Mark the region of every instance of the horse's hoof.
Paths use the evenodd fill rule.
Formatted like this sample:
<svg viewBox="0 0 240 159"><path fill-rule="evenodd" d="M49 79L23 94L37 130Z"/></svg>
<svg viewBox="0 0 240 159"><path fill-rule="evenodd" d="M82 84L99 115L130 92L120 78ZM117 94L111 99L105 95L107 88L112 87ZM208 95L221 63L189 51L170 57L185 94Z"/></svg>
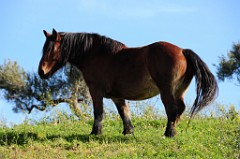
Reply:
<svg viewBox="0 0 240 159"><path fill-rule="evenodd" d="M125 130L121 133L125 135L130 134L134 134L134 130L132 129L123 129Z"/></svg>
<svg viewBox="0 0 240 159"><path fill-rule="evenodd" d="M93 131L89 134L92 135L101 135L102 133L102 131Z"/></svg>
<svg viewBox="0 0 240 159"><path fill-rule="evenodd" d="M164 135L167 137L171 138L175 136L177 133L178 132L174 129L170 129L172 130L165 131Z"/></svg>

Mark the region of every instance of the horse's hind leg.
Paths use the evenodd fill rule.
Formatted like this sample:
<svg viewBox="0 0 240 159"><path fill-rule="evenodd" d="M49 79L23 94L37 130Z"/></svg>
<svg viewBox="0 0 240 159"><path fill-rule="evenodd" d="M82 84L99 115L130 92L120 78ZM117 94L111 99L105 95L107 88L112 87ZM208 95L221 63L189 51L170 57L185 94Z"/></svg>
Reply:
<svg viewBox="0 0 240 159"><path fill-rule="evenodd" d="M165 109L168 119L167 126L164 135L168 137L174 137L177 133L176 128L175 128L178 121L181 115L184 111L185 109L185 105L183 101L183 98L176 96L175 91L174 91L172 86L170 84L167 88L167 84L166 83L165 87L162 87L161 92L162 92L161 97L162 101L164 105Z"/></svg>
<svg viewBox="0 0 240 159"><path fill-rule="evenodd" d="M170 137L174 137L176 134L177 133L175 127L177 122L178 116L178 111L177 104L174 99L174 96L173 95L164 93L164 95L161 95L161 98L165 108L168 119L166 130L164 134L165 136Z"/></svg>
<svg viewBox="0 0 240 159"><path fill-rule="evenodd" d="M189 77L185 77L185 78L183 81L179 83L179 87L173 92L174 91L170 91L172 87L169 87L169 89L166 89L162 91L163 93L161 96L162 101L165 107L166 112L168 117L168 121L166 130L164 135L168 137L172 137L176 135L176 128L175 130L176 125L184 111L186 107L184 101L184 94L191 81L192 77L190 74Z"/></svg>
<svg viewBox="0 0 240 159"><path fill-rule="evenodd" d="M133 126L131 122L130 110L129 109L128 105L126 104L124 99L112 99L115 104L120 115L122 119L124 127L123 135L124 133L124 135L129 134L133 134L134 130Z"/></svg>

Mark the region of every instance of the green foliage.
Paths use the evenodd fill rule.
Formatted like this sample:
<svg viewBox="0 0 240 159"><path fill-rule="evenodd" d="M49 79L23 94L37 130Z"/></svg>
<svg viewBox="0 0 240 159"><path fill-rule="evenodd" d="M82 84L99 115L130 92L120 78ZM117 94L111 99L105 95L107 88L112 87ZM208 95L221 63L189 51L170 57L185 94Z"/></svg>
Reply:
<svg viewBox="0 0 240 159"><path fill-rule="evenodd" d="M0 89L2 89L7 88L8 92L9 93L5 94L5 98L8 100L12 98L16 93L17 92L22 91L26 85L27 75L25 71L16 63L18 62L7 61L1 66L0 64Z"/></svg>
<svg viewBox="0 0 240 159"><path fill-rule="evenodd" d="M141 117L133 117L133 124L135 127L135 138L131 135L125 136L121 134L123 128L121 120L118 115L111 114L111 117L107 116L104 121L103 135L97 136L89 136L93 121L92 117L83 120L79 120L64 112L59 112L53 117L46 117L39 121L28 121L23 124L8 128L4 127L0 128L0 158L85 158L234 158L240 158L240 117L238 113L234 118L228 118L226 114L220 117L203 117L199 116L192 121L189 128L186 130L188 118L184 117L178 126L178 135L174 138L167 138L163 136L166 124L166 118L160 117L155 118L149 117L145 114ZM227 114L233 110L221 110Z"/></svg>
<svg viewBox="0 0 240 159"><path fill-rule="evenodd" d="M235 119L239 116L238 112L236 110L234 105L228 105L230 106L224 105L217 103L216 105L218 109L217 111L218 113L218 117L230 119L234 120Z"/></svg>
<svg viewBox="0 0 240 159"><path fill-rule="evenodd" d="M220 61L217 67L217 75L220 80L224 81L225 78L232 79L234 75L235 75L239 83L240 83L240 43L236 43L238 44L234 44L232 49L227 55L227 57L223 56L220 57Z"/></svg>
<svg viewBox="0 0 240 159"><path fill-rule="evenodd" d="M33 108L40 110L46 110L46 109L57 105L64 102L68 103L73 113L79 117L81 117L83 113L82 114L81 107L87 110L87 105L90 98L87 87L84 82L80 72L74 67L68 65L61 70L56 73L53 77L47 80L43 80L35 73L26 73L23 68L18 65L17 62L13 62L9 60L1 66L0 64L0 89L4 90L4 98L8 101L14 104L13 110L16 112L25 111L31 112Z"/></svg>

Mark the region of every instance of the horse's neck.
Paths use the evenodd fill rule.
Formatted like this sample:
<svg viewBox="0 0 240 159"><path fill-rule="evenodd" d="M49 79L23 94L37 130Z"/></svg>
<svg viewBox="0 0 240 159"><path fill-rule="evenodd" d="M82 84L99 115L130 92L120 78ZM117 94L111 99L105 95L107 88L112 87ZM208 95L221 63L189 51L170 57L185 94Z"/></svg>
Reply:
<svg viewBox="0 0 240 159"><path fill-rule="evenodd" d="M90 58L89 54L91 54L92 50L93 49L89 49L89 51L85 53L83 52L70 52L70 54L68 58L68 62L73 65L77 67L80 71L82 71L88 58L89 56Z"/></svg>
<svg viewBox="0 0 240 159"><path fill-rule="evenodd" d="M89 59L89 57L91 57L95 55L100 53L103 54L109 54L117 52L122 49L127 47L123 44L108 38L104 37L105 38L107 38L103 40L99 38L103 38L100 36L95 36L91 38L93 39L84 39L92 42L88 43L86 41L82 41L79 43L72 43L72 46L68 46L67 50L65 51L69 51L68 62L74 65L82 71L83 68ZM113 46L108 46L110 42ZM83 47L84 48L79 48L79 47Z"/></svg>
<svg viewBox="0 0 240 159"><path fill-rule="evenodd" d="M68 60L68 61L70 64L75 66L81 71L82 71L84 60L84 58L78 55L79 56L74 55L74 57L71 57L71 53Z"/></svg>

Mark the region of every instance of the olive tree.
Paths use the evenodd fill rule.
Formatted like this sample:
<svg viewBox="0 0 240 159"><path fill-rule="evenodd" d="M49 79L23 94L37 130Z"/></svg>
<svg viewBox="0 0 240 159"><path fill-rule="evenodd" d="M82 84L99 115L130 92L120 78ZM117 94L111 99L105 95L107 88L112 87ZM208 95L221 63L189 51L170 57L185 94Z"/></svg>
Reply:
<svg viewBox="0 0 240 159"><path fill-rule="evenodd" d="M84 114L82 110L83 108L86 112L90 97L88 90L82 77L80 72L73 66L69 65L60 70L51 78L47 80L41 80L37 73L33 73L25 72L24 69L19 66L16 61L12 61L8 60L2 65L0 65L0 89L2 90L4 99L13 104L14 105L13 110L15 112L27 111L29 114L34 108L41 111L48 110L57 105L61 103L67 103L70 107L72 111L75 115L82 118Z"/></svg>
<svg viewBox="0 0 240 159"><path fill-rule="evenodd" d="M240 43L235 43L237 44L233 44L232 50L229 51L227 55L227 57L222 55L219 59L220 59L220 61L218 65L216 65L217 69L217 75L219 79L220 80L224 81L226 79L231 79L235 77L240 85Z"/></svg>

